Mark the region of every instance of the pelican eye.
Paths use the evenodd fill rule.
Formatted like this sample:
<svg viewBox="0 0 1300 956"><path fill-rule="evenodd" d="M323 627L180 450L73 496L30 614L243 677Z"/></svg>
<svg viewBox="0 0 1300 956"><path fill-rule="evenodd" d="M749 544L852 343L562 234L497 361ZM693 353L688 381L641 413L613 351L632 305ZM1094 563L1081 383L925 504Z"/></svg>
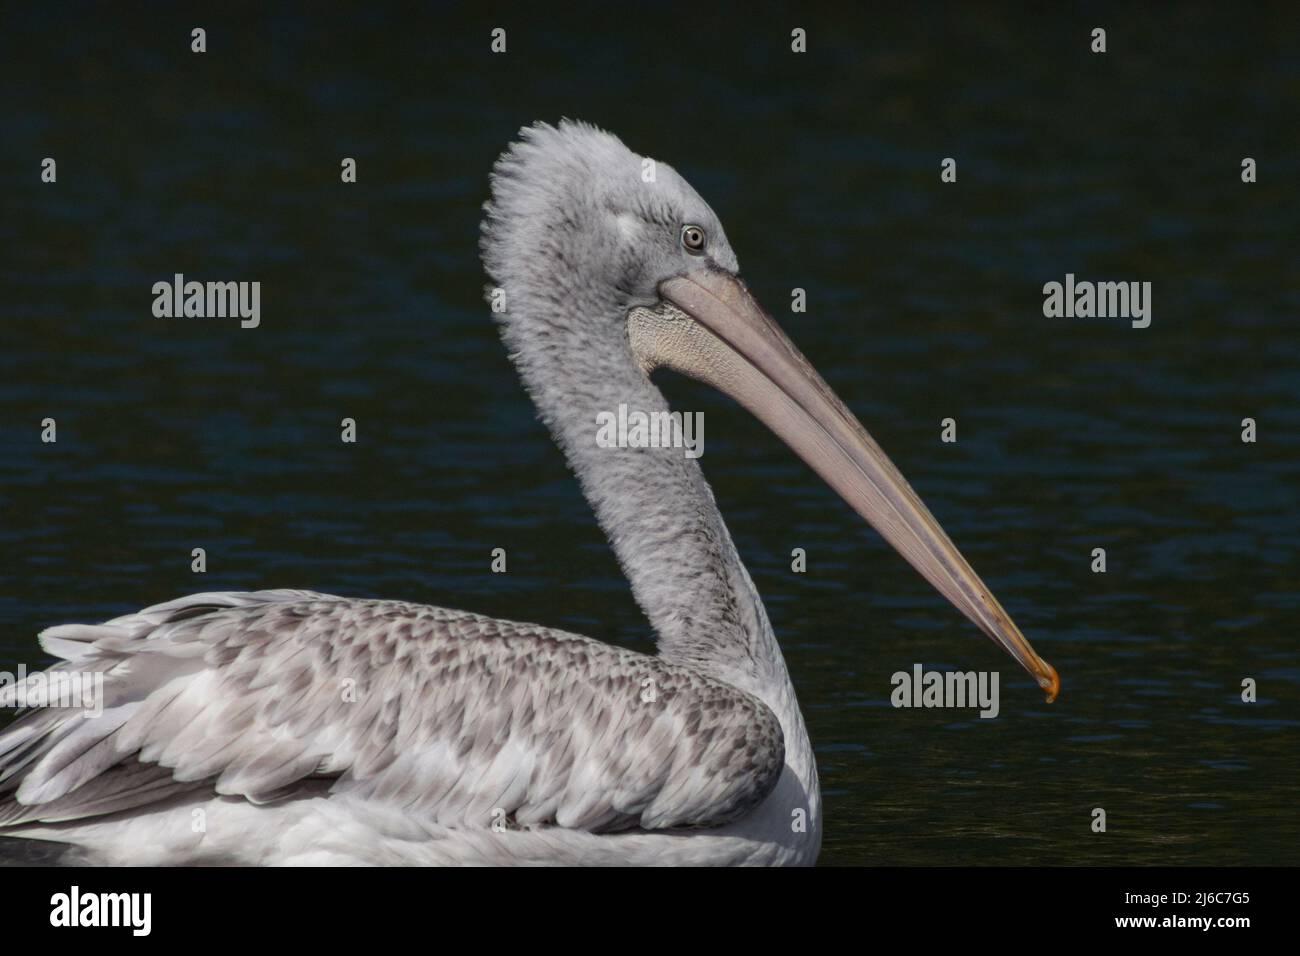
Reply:
<svg viewBox="0 0 1300 956"><path fill-rule="evenodd" d="M681 245L689 252L696 255L702 254L706 245L706 235L703 229L695 225L685 225L681 233Z"/></svg>

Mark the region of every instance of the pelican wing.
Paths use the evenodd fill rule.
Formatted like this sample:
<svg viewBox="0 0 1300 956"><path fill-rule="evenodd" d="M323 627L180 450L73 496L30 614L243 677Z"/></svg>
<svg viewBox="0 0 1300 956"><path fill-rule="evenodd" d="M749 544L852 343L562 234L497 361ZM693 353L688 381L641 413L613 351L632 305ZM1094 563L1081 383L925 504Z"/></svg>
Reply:
<svg viewBox="0 0 1300 956"><path fill-rule="evenodd" d="M754 697L688 669L569 633L403 602L358 600L302 591L196 594L98 625L57 626L40 635L46 651L66 659L44 674L103 674L101 715L51 706L31 710L0 734L0 827L78 819L161 803L190 790L268 802L311 791L378 801L435 825L457 827L554 825L596 832L714 826L742 817L772 790L784 762L784 740L775 714ZM0 688L0 704L12 705L16 687Z"/></svg>

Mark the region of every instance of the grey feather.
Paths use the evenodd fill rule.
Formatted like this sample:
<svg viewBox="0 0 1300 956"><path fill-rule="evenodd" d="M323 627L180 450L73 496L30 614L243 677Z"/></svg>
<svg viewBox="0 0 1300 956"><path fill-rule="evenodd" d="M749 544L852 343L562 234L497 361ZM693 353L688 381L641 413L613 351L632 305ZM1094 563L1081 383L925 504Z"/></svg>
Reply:
<svg viewBox="0 0 1300 956"><path fill-rule="evenodd" d="M292 793L292 785L325 774L333 778L332 792L390 802L443 827L488 827L499 813L522 825L550 824L592 831L715 826L741 817L771 791L785 759L779 721L763 703L743 692L681 666L564 632L396 601L362 601L306 592L270 592L205 595L157 606L102 626L105 645L93 640L68 664L87 671L104 668L107 708L98 719L52 709L31 713L0 735L0 751L12 773L1 785L0 826L80 818L149 804L193 789L260 800ZM79 626L78 642L94 638L95 628Z"/></svg>

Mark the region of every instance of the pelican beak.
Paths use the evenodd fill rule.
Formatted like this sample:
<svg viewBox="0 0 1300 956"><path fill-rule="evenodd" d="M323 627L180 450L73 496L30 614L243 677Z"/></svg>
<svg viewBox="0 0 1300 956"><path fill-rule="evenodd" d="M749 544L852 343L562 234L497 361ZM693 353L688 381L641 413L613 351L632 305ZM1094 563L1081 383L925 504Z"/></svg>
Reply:
<svg viewBox="0 0 1300 956"><path fill-rule="evenodd" d="M667 279L658 286L664 305L655 310L635 309L629 315L629 333L634 351L645 368L663 365L711 384L738 401L782 439L932 585L1035 678L1051 703L1059 692L1059 678L1054 668L1039 656L884 452L736 277L718 270Z"/></svg>

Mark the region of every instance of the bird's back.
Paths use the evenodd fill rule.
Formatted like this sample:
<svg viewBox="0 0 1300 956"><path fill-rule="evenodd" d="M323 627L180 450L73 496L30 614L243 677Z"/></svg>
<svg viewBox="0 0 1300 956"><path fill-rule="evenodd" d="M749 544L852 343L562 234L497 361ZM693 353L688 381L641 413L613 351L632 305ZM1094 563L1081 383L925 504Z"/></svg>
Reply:
<svg viewBox="0 0 1300 956"><path fill-rule="evenodd" d="M294 816L309 801L331 805L330 813L394 815L395 825L438 834L460 831L484 835L552 830L594 835L719 827L744 817L773 790L784 763L784 742L777 717L758 699L692 670L566 632L405 602L350 599L304 591L196 594L98 625L57 626L41 634L45 649L65 660L45 674L102 674L102 714L92 718L73 708L33 708L0 733L0 832L52 836L127 828L170 808L222 806L254 820ZM191 840L193 856L203 856L204 829Z"/></svg>

